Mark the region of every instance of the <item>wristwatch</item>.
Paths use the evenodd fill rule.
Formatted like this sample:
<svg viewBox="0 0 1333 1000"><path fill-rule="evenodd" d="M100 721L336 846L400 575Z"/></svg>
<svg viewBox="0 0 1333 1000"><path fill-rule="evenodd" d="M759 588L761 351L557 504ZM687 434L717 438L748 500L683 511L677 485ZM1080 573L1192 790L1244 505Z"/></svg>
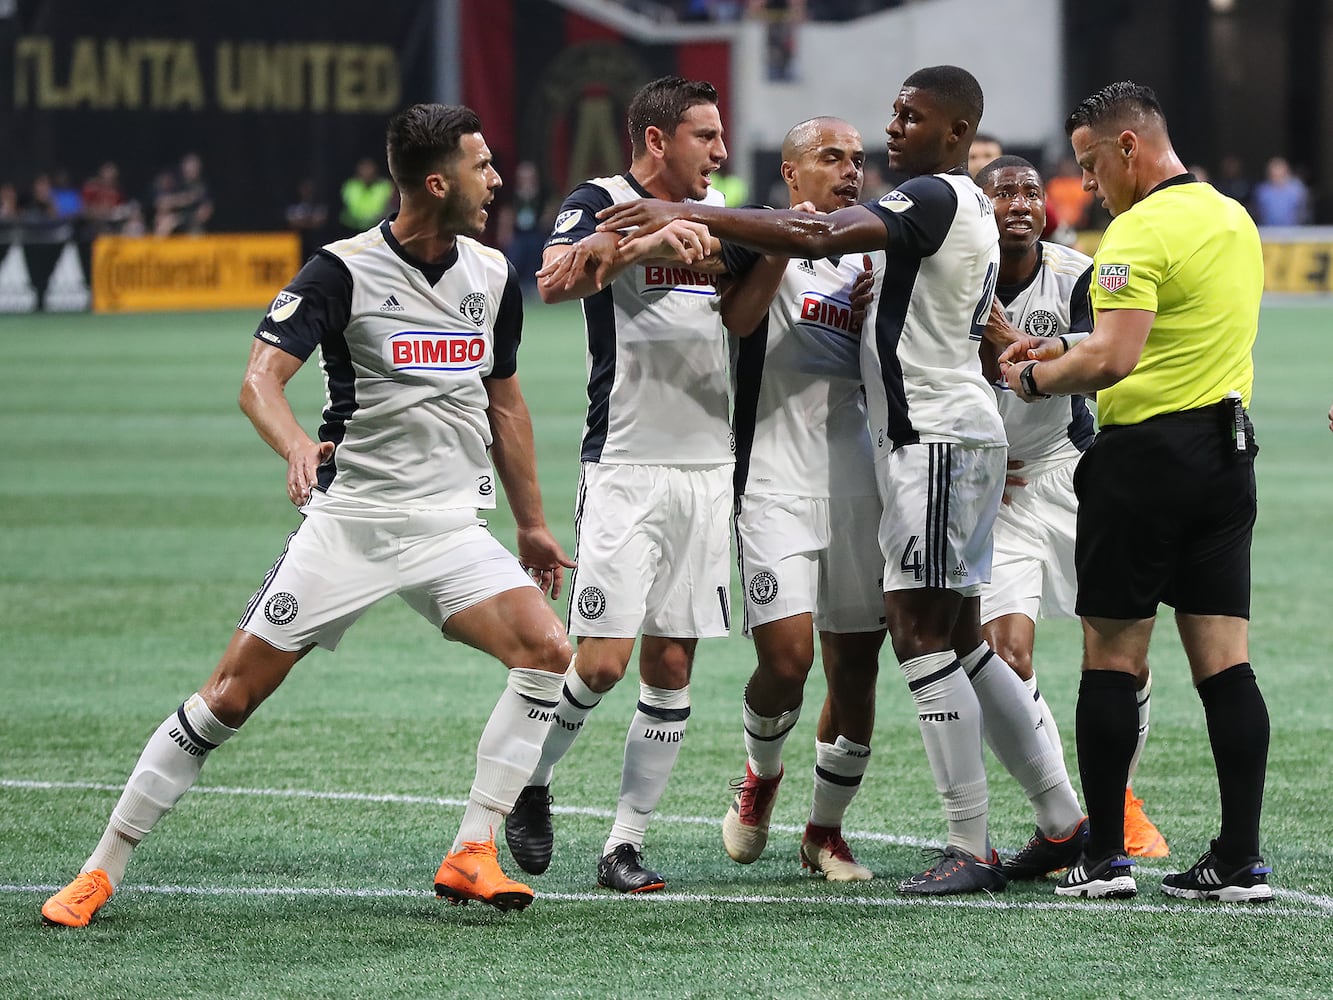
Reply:
<svg viewBox="0 0 1333 1000"><path fill-rule="evenodd" d="M1045 399L1051 398L1050 394L1043 393L1037 388L1034 375L1034 370L1038 362L1033 362L1022 369L1018 381L1025 394L1032 398Z"/></svg>

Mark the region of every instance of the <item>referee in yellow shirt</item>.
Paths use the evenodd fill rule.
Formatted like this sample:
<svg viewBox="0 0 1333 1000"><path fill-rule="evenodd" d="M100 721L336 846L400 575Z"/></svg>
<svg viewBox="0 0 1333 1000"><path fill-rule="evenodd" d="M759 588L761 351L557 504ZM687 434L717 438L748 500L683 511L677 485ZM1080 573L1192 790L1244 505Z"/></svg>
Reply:
<svg viewBox="0 0 1333 1000"><path fill-rule="evenodd" d="M1076 714L1077 749L1091 832L1083 855L1056 885L1057 895L1131 897L1138 891L1123 843L1123 790L1137 735L1136 678L1143 676L1159 603L1170 604L1204 710L1221 792L1221 832L1193 868L1163 878L1162 892L1188 898L1254 902L1272 899L1268 868L1259 854L1259 828L1269 740L1269 715L1249 662L1250 548L1256 509L1253 428L1246 413L1253 381L1252 351L1263 284L1263 263L1258 232L1243 207L1190 175L1173 149L1160 105L1150 88L1121 81L1081 101L1065 124L1087 189L1099 195L1113 217L1095 257L1091 297L1096 319L1093 331L1078 344L1025 337L1002 355L1005 382L1024 400L1095 391L1101 431L1079 464L1074 481L1079 503L1076 540L1077 608L1084 630L1083 671Z"/></svg>

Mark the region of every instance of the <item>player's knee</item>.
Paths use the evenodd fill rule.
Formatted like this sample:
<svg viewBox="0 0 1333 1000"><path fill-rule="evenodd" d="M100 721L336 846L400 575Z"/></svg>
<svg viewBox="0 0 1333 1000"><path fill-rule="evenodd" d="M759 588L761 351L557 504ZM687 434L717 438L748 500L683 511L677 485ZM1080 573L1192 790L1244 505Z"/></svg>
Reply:
<svg viewBox="0 0 1333 1000"><path fill-rule="evenodd" d="M1028 680L1033 676L1032 657L1031 650L1022 645L1000 642L994 648L995 653L1006 662L1018 677L1024 681Z"/></svg>
<svg viewBox="0 0 1333 1000"><path fill-rule="evenodd" d="M786 689L793 688L802 689L813 664L813 653L802 650L792 650L779 654L770 653L759 658L758 669L775 686Z"/></svg>
<svg viewBox="0 0 1333 1000"><path fill-rule="evenodd" d="M505 664L510 667L518 666L550 672L565 673L573 656L573 648L562 627L558 628L524 642L524 650L515 658L515 662Z"/></svg>
<svg viewBox="0 0 1333 1000"><path fill-rule="evenodd" d="M218 721L231 728L239 728L258 707L264 698L246 686L240 678L232 677L214 677L198 692L210 711Z"/></svg>
<svg viewBox="0 0 1333 1000"><path fill-rule="evenodd" d="M613 659L593 659L585 656L581 653L577 663L578 674L591 691L601 694L612 689L625 675L628 665Z"/></svg>

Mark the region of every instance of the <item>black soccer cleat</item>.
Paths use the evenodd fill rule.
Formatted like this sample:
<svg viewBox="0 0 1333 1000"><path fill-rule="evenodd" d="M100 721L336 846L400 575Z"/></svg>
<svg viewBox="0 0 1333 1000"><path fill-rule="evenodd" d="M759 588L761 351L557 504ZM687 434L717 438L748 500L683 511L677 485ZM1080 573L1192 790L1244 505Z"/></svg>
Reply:
<svg viewBox="0 0 1333 1000"><path fill-rule="evenodd" d="M549 786L527 786L520 793L505 823L505 840L512 856L521 869L529 874L539 875L545 872L551 863L553 850L553 831L550 806L553 801Z"/></svg>
<svg viewBox="0 0 1333 1000"><path fill-rule="evenodd" d="M1001 869L1010 881L1035 879L1066 868L1074 864L1082 852L1088 838L1089 824L1086 816L1069 836L1059 840L1047 838L1038 827L1027 845L1011 858L1001 864Z"/></svg>
<svg viewBox="0 0 1333 1000"><path fill-rule="evenodd" d="M1134 862L1122 853L1116 853L1094 863L1082 854L1056 884L1054 891L1056 895L1089 898L1133 898L1137 892L1137 886L1133 874Z"/></svg>
<svg viewBox="0 0 1333 1000"><path fill-rule="evenodd" d="M621 843L599 860L597 881L599 885L623 893L632 894L656 891L664 888L666 883L661 875L644 867L641 862L642 854L630 843Z"/></svg>
<svg viewBox="0 0 1333 1000"><path fill-rule="evenodd" d="M1271 870L1261 858L1253 858L1238 866L1221 861L1215 853L1216 840L1207 852L1186 872L1169 874L1163 878L1160 889L1163 893L1181 898L1233 902L1268 902L1274 898L1274 891L1267 881Z"/></svg>
<svg viewBox="0 0 1333 1000"><path fill-rule="evenodd" d="M961 848L950 845L942 850L926 850L925 854L936 859L935 863L925 871L901 882L898 887L899 893L913 895L952 895L1003 891L1009 883L998 862L998 856L992 850L992 861L984 862Z"/></svg>

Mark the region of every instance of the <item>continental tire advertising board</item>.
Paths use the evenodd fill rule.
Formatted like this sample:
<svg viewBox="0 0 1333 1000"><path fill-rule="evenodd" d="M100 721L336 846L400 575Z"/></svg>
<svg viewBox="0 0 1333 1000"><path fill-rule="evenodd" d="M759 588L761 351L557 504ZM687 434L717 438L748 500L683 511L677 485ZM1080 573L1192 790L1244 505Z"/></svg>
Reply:
<svg viewBox="0 0 1333 1000"><path fill-rule="evenodd" d="M370 5L359 0L202 0L140 0L134 3L90 3L85 0L0 0L0 178L25 186L39 175L66 172L76 186L108 161L117 164L126 196L150 204L155 180L178 165L185 153L199 154L214 208L209 230L256 231L284 228L286 206L296 201L297 183L308 178L336 217L339 188L361 157L373 157L383 169L385 123L403 104L432 99L433 1L405 0Z"/></svg>

